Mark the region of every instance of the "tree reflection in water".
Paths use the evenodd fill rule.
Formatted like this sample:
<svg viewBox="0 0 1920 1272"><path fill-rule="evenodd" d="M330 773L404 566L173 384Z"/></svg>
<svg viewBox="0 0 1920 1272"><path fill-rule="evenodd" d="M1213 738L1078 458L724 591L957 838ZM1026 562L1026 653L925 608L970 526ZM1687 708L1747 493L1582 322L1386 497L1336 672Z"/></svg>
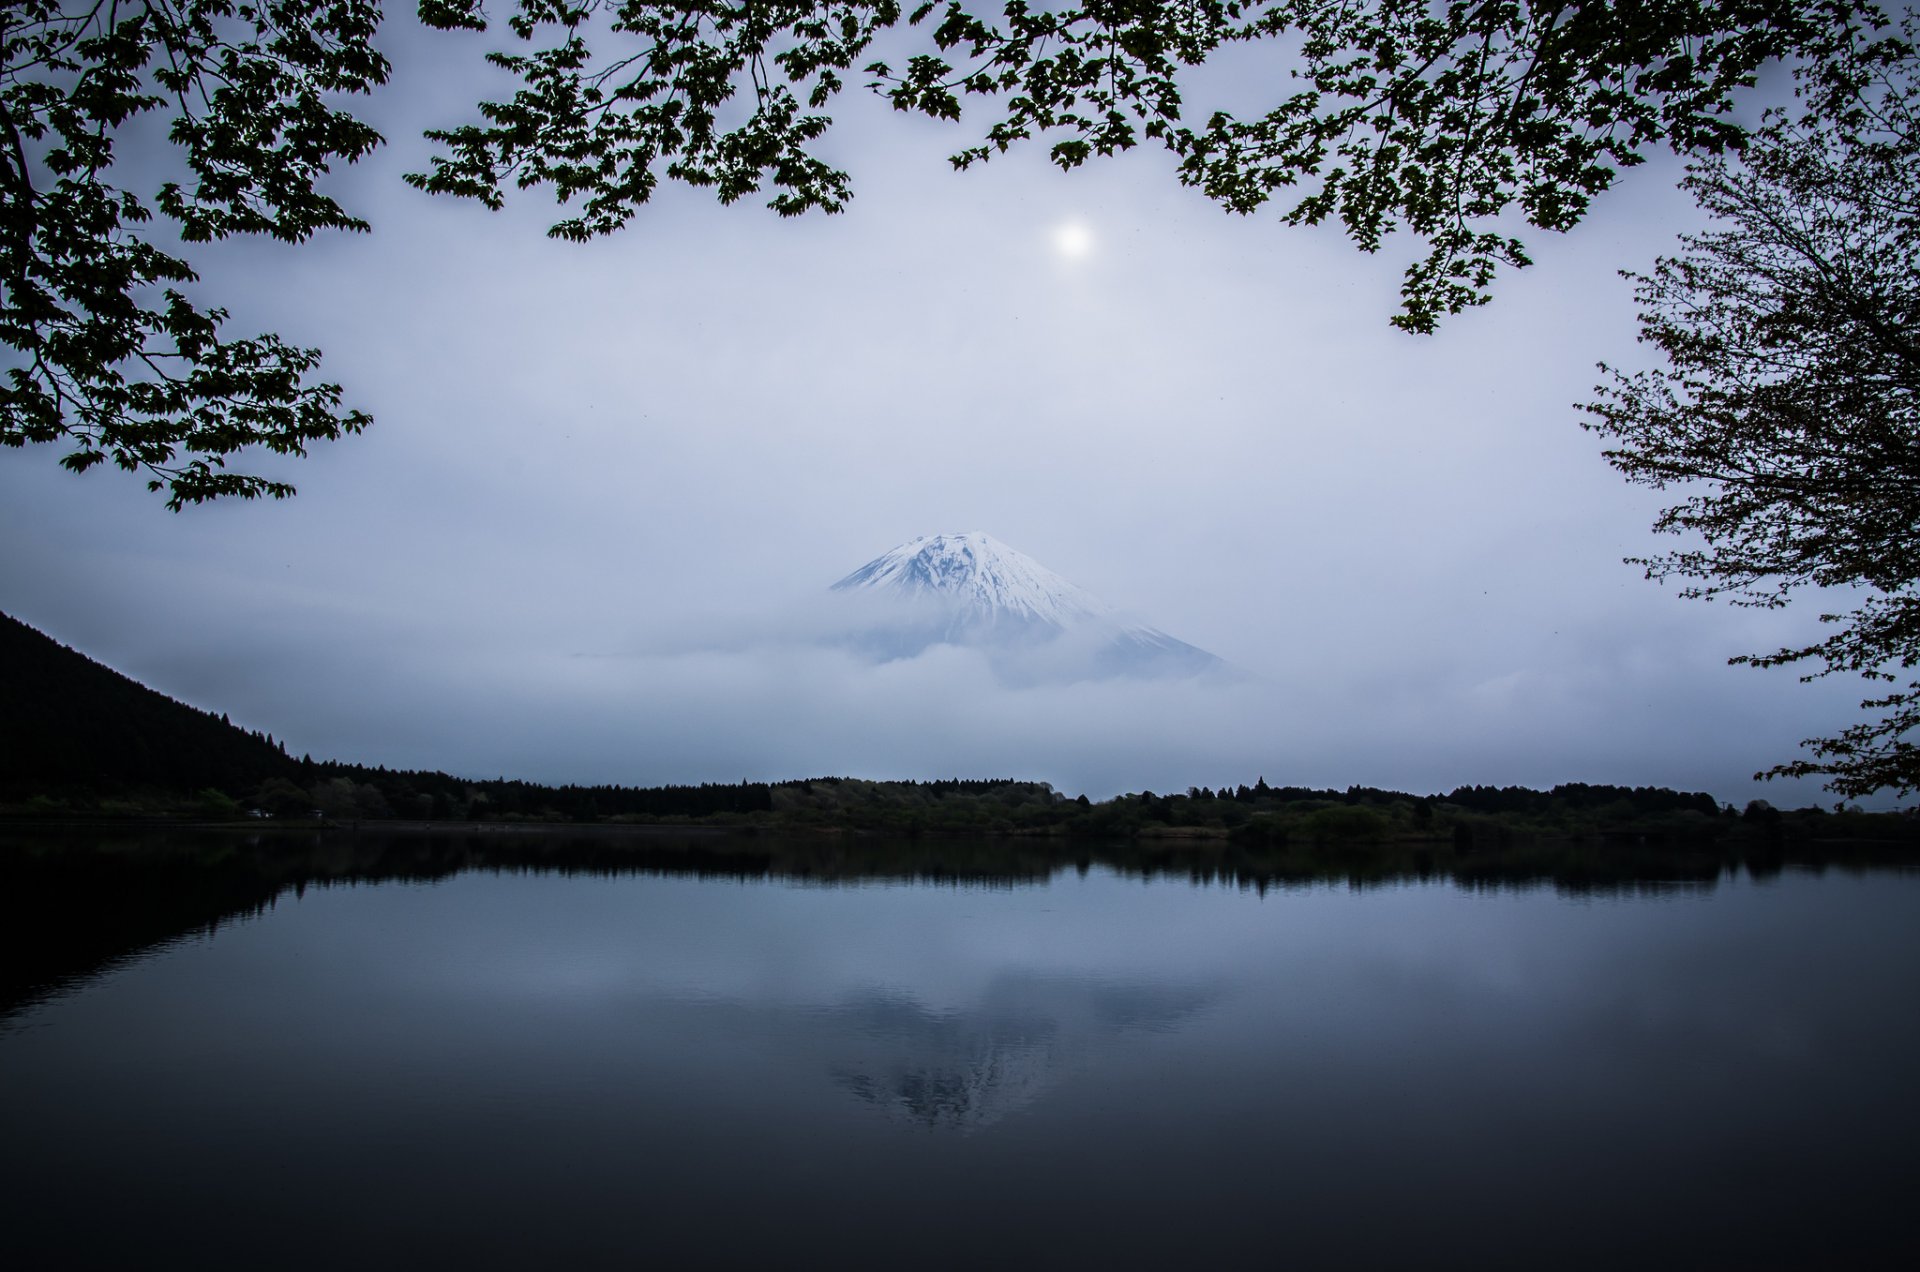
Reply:
<svg viewBox="0 0 1920 1272"><path fill-rule="evenodd" d="M1060 870L1103 866L1123 873L1261 890L1336 882L1362 887L1436 878L1468 887L1551 887L1576 892L1640 891L1713 886L1725 869L1719 860L1623 854L1597 861L1586 845L1525 844L1515 851L1436 863L1429 850L1361 845L1330 853L1283 856L1245 850L1129 842L1093 846L1049 839L914 839L746 836L633 828L624 833L594 833L565 828L426 834L178 831L110 828L0 830L0 1026L31 1006L130 960L269 908L285 893L338 884L446 879L467 870L784 880L830 887L893 882L1014 888L1042 884Z"/></svg>

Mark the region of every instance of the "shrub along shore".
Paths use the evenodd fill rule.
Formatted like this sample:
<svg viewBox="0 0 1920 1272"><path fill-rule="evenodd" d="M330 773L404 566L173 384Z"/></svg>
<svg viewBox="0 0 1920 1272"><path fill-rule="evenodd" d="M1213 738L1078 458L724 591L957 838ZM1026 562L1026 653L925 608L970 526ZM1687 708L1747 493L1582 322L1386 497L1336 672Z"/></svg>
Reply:
<svg viewBox="0 0 1920 1272"><path fill-rule="evenodd" d="M444 775L295 760L290 773L232 793L212 787L189 793L134 787L101 792L75 786L0 802L0 817L15 822L132 822L404 832L569 830L616 837L671 832L1027 837L1190 844L1221 841L1249 851L1303 845L1439 845L1465 851L1511 848L1541 841L1580 842L1621 851L1721 849L1758 852L1846 844L1856 851L1920 849L1920 818L1911 815L1811 808L1779 811L1758 800L1737 811L1704 793L1567 783L1548 790L1475 786L1425 796L1358 786L1337 790L1255 784L1127 794L1100 801L1062 795L1046 783L1011 780L876 781L831 777L779 782L650 787L548 786L502 779L474 781Z"/></svg>

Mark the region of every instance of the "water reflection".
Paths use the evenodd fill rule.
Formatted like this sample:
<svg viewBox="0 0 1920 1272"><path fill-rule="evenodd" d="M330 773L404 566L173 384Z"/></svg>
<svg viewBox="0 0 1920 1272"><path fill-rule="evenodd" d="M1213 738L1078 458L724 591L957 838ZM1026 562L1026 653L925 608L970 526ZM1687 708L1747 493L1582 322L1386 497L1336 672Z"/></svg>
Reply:
<svg viewBox="0 0 1920 1272"><path fill-rule="evenodd" d="M1711 890L1730 872L1719 858L1626 850L1597 854L1584 845L1527 844L1501 854L1481 853L1437 863L1431 849L1419 845L1357 854L1318 850L1278 857L1219 844L1115 843L1095 848L1042 839L938 840L736 837L696 833L610 835L549 830L487 834L255 834L83 829L64 833L0 830L0 1027L26 1009L133 959L270 909L284 893L298 897L310 886L447 879L470 870L751 881L772 879L828 887L903 884L1001 889L1038 886L1062 871L1100 867L1145 879L1163 878L1256 891L1340 883L1355 889L1437 881L1470 890L1550 887L1567 895L1628 896ZM1771 858L1739 867L1749 878L1773 877L1792 862Z"/></svg>
<svg viewBox="0 0 1920 1272"><path fill-rule="evenodd" d="M516 842L170 839L12 848L0 868L7 931L17 1027L0 1037L0 1190L9 1207L0 1253L10 1266L462 1267L977 1267L989 1262L1110 1268L1325 1266L1613 1267L1652 1260L1700 1266L1912 1266L1920 1019L1920 879L1834 874L1491 886L1483 873L1300 879L1206 866L1213 887L1189 887L1195 864L1058 859L1046 845L713 844Z"/></svg>
<svg viewBox="0 0 1920 1272"><path fill-rule="evenodd" d="M989 1126L1034 1102L1092 1055L1109 1053L1137 1032L1169 1032L1208 1002L1209 993L1167 985L1118 983L1021 975L997 978L979 1003L958 1011L933 1012L904 994L882 992L821 1014L820 1024L857 1052L832 1075L841 1087L894 1119L931 1128L969 1133Z"/></svg>

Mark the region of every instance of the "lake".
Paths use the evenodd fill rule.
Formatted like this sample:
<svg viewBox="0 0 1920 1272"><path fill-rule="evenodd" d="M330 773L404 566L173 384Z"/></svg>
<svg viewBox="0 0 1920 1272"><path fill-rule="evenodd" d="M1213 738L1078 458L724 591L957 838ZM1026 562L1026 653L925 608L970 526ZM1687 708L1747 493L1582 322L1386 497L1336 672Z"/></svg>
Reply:
<svg viewBox="0 0 1920 1272"><path fill-rule="evenodd" d="M1909 1266L1920 1250L1920 875L1888 871L1733 872L1694 882L1469 885L1447 878L1270 883L996 857L976 868L929 865L926 847L860 848L861 862L792 874L710 844L551 862L529 848L504 867L416 842L379 868L317 837L295 849L89 844L81 855L8 846L9 995L0 1029L0 1260L10 1267L822 1266L1325 1267Z"/></svg>

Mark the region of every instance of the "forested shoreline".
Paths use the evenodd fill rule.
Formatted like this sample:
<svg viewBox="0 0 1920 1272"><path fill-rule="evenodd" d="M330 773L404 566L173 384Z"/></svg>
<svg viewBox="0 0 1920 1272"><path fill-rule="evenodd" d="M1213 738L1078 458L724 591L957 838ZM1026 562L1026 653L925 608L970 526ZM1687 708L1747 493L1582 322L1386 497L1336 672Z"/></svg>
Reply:
<svg viewBox="0 0 1920 1272"><path fill-rule="evenodd" d="M486 779L294 757L271 735L173 700L62 645L16 620L0 615L0 653L14 673L0 683L0 820L21 823L164 823L284 827L701 827L741 833L1020 836L1097 840L1225 841L1248 850L1274 850L1290 844L1500 846L1552 840L1622 846L1809 845L1825 842L1894 846L1920 844L1920 820L1903 813L1775 809L1758 800L1739 810L1703 792L1579 783L1541 789L1473 784L1442 793L1416 794L1355 785L1342 790L1269 784L1263 776L1173 792L1140 791L1098 801L1065 795L1044 782L1008 778L881 781L835 776L778 781L639 786L536 783L503 777Z"/></svg>

